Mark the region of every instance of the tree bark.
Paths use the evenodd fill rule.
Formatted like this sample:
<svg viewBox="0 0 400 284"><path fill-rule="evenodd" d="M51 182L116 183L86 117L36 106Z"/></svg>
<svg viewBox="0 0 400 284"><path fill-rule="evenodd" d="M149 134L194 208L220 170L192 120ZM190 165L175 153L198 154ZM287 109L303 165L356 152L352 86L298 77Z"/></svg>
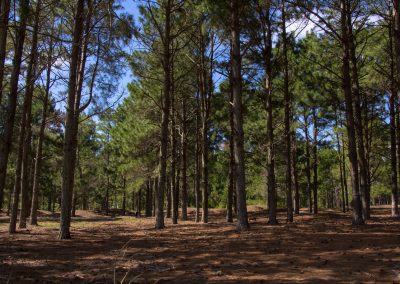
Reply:
<svg viewBox="0 0 400 284"><path fill-rule="evenodd" d="M196 143L195 164L195 205L196 209L195 216L195 222L200 222L200 196L201 172L201 163L200 159L201 155L200 136L201 136L200 131L200 107L199 98L200 96L198 91L198 97L196 101Z"/></svg>
<svg viewBox="0 0 400 284"><path fill-rule="evenodd" d="M292 188L292 180L291 173L292 175L291 167L292 163L291 158L291 106L292 103L289 91L289 81L288 58L286 27L286 20L285 1L282 1L282 8L281 12L282 18L282 32L283 52L284 90L284 128L286 147L285 157L286 167L286 188L287 218L287 222L293 222L293 211Z"/></svg>
<svg viewBox="0 0 400 284"><path fill-rule="evenodd" d="M397 95L396 94L398 108L397 109L398 116L397 135L397 142L398 149L397 149L399 156L398 163L399 161L399 173L400 171L400 143L399 145L400 139L400 107L398 101L400 97L400 5L399 1L393 0L394 18L394 28L393 34L394 38L395 62L395 77L397 84L395 85L396 89ZM397 211L397 215L399 214L398 209L398 192L396 197L395 195L392 204L392 213ZM397 205L397 210L396 208Z"/></svg>
<svg viewBox="0 0 400 284"><path fill-rule="evenodd" d="M398 98L397 99L396 80L396 71L393 44L393 25L391 22L389 25L389 40L391 60L390 64L391 80L391 93L389 99L389 105L390 127L390 148L391 176L391 213L392 217L398 217L399 213L398 204L398 192L397 169L397 164L396 125L396 105Z"/></svg>
<svg viewBox="0 0 400 284"><path fill-rule="evenodd" d="M188 204L187 197L187 143L187 137L186 139L187 130L186 121L187 117L187 113L186 98L183 98L182 103L182 131L181 140L182 156L181 154L182 159L181 164L182 162L182 192L181 196L182 206L182 221L187 221L187 202Z"/></svg>
<svg viewBox="0 0 400 284"><path fill-rule="evenodd" d="M358 164L358 159L356 139L355 126L353 108L353 99L351 85L349 54L349 43L347 21L347 9L346 0L340 0L341 14L341 30L342 34L341 37L342 49L342 81L345 98L346 114L346 126L348 137L348 154L350 162L350 170L352 181L352 189L353 195L352 206L353 208L352 221L354 225L360 225L364 224L364 221L362 213L362 207L360 195Z"/></svg>
<svg viewBox="0 0 400 284"><path fill-rule="evenodd" d="M303 115L304 121L305 144L306 162L306 170L305 168L306 173L307 185L307 191L308 201L309 213L312 213L313 209L312 195L311 174L311 156L310 151L311 153L310 146L310 139L308 130L309 126L309 117L307 107L306 108L305 106Z"/></svg>
<svg viewBox="0 0 400 284"><path fill-rule="evenodd" d="M261 13L261 17L263 29L264 59L264 65L266 77L265 82L265 105L267 117L266 119L267 135L266 148L267 146L267 179L268 211L268 223L272 225L277 224L276 214L277 216L277 199L275 175L275 162L274 143L273 120L272 88L273 79L272 74L272 34L270 10L271 4L271 0L266 0L265 15Z"/></svg>
<svg viewBox="0 0 400 284"><path fill-rule="evenodd" d="M147 217L151 217L152 215L152 181L150 177L147 182L146 189L146 205L145 216Z"/></svg>
<svg viewBox="0 0 400 284"><path fill-rule="evenodd" d="M30 165L31 143L32 129L31 131L32 108L32 100L35 87L36 75L38 36L41 5L41 0L37 0L36 9L34 19L34 25L32 37L31 49L27 71L25 99L27 100L26 112L24 117L25 121L25 134L23 147L22 166L21 203L21 207L19 224L19 228L26 228L27 218L27 214L29 211L29 195L28 197L29 189Z"/></svg>
<svg viewBox="0 0 400 284"><path fill-rule="evenodd" d="M23 49L25 40L27 22L29 15L29 0L19 0L20 23L16 30L15 41L15 50L12 65L12 71L10 81L10 87L8 95L7 105L3 133L0 143L0 209L2 207L4 196L4 189L5 185L7 168L13 134L18 94L18 85L21 66ZM19 191L14 194L17 202L19 198Z"/></svg>
<svg viewBox="0 0 400 284"><path fill-rule="evenodd" d="M11 0L1 0L0 5L0 106L1 106L3 94L3 83L5 66L6 54L6 49L8 30L9 15L10 9ZM0 204L0 209L1 207L1 202ZM2 201L1 197L0 201Z"/></svg>
<svg viewBox="0 0 400 284"><path fill-rule="evenodd" d="M291 151L292 159L291 157L292 163L292 182L294 189L294 213L298 215L299 213L300 215L300 205L299 186L298 182L297 161L297 144L296 139L295 130L293 130L291 136L292 137L291 146L292 147Z"/></svg>
<svg viewBox="0 0 400 284"><path fill-rule="evenodd" d="M230 126L229 149L230 153L229 174L229 181L227 199L227 214L226 218L228 223L233 223L233 194L235 190L235 177L236 173L235 172L234 141L234 131L233 104L232 80L232 69L229 77L230 81L230 95L229 104Z"/></svg>
<svg viewBox="0 0 400 284"><path fill-rule="evenodd" d="M177 156L178 158L177 149L177 137L176 122L177 116L175 108L175 95L172 90L170 95L171 99L171 130L170 128L171 136L171 172L170 176L171 182L171 191L172 213L172 223L177 225L178 221L178 207L177 192L178 190L176 184L177 180L176 175L177 177ZM173 79L171 79L171 89L174 90L173 83ZM172 67L171 73L173 73L173 69ZM173 77L173 75L170 76Z"/></svg>
<svg viewBox="0 0 400 284"><path fill-rule="evenodd" d="M29 1L20 1L19 5L21 21L17 31L16 48L13 64L13 69L12 73L10 91L8 100L8 116L5 123L3 147L0 153L1 168L0 173L0 179L5 178L5 174L11 142L13 130L18 92L18 81L21 65L22 53L26 32L27 19L29 15ZM22 164L24 143L25 142L26 120L25 118L31 101L28 96L24 96L23 111L20 126L18 149L16 165L12 207L10 219L9 230L10 234L16 232L16 225L18 212L19 198L21 187ZM5 165L4 172L2 167ZM8 135L12 135L9 138Z"/></svg>
<svg viewBox="0 0 400 284"><path fill-rule="evenodd" d="M73 44L70 62L70 70L68 88L67 111L65 127L65 133L63 151L63 182L61 198L61 207L60 224L59 239L71 239L70 230L72 199L72 195L74 183L74 171L76 156L78 116L76 106L75 106L77 99L77 86L78 84L77 79L79 71L79 59L82 46L82 38L84 26L84 7L85 0L78 0L77 2L73 33Z"/></svg>
<svg viewBox="0 0 400 284"><path fill-rule="evenodd" d="M352 92L354 100L354 118L356 133L356 140L358 148L358 159L360 174L360 189L362 205L363 217L365 220L370 218L368 194L368 172L365 151L362 117L361 102L361 98L359 84L359 77L358 72L356 51L355 40L353 35L352 20L350 9L351 9L349 1L347 4L346 12L347 18L348 43L351 66L351 72Z"/></svg>
<svg viewBox="0 0 400 284"><path fill-rule="evenodd" d="M313 212L314 214L318 214L318 123L316 107L314 105L312 109L313 129L313 206Z"/></svg>
<svg viewBox="0 0 400 284"><path fill-rule="evenodd" d="M340 137L338 131L339 124L338 121L338 114L336 108L335 111L335 119L336 135L337 147L339 166L340 179L341 193L341 200L342 210L344 214L346 211L345 192L345 182L342 164L343 164L342 155L342 147L340 141Z"/></svg>
<svg viewBox="0 0 400 284"><path fill-rule="evenodd" d="M244 143L243 120L242 91L241 57L240 38L240 29L239 10L241 2L240 0L231 0L231 18L232 56L231 60L232 68L232 78L233 106L234 128L234 142L235 164L236 177L235 181L236 185L237 201L237 226L239 230L247 230L249 227L246 200L245 168Z"/></svg>
<svg viewBox="0 0 400 284"><path fill-rule="evenodd" d="M161 229L165 228L164 221L163 200L164 194L166 191L167 183L166 179L167 173L166 174L167 166L168 129L170 106L171 73L171 58L172 60L170 43L171 41L170 37L171 27L171 0L167 0L165 7L165 17L163 41L163 61L164 81L163 90L162 107L161 130L161 143L159 159L160 159L160 166L159 183L156 202L157 206L156 211L156 218L155 229Z"/></svg>

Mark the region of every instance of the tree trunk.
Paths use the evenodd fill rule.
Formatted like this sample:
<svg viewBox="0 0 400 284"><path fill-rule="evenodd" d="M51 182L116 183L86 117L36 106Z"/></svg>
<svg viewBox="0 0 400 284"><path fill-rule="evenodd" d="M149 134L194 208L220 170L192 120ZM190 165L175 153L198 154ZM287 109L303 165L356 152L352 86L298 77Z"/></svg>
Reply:
<svg viewBox="0 0 400 284"><path fill-rule="evenodd" d="M23 147L22 166L21 205L19 228L26 228L27 218L27 214L29 211L29 186L30 168L31 140L32 132L31 128L32 110L32 101L35 85L37 58L37 51L40 14L41 6L41 0L38 0L36 6L34 25L32 36L31 50L28 67L27 69L25 98L27 102L26 113L23 119L25 119L25 127L26 127Z"/></svg>
<svg viewBox="0 0 400 284"><path fill-rule="evenodd" d="M198 94L198 98L196 101L197 105L196 110L196 143L195 164L195 204L196 208L195 217L195 222L200 222L200 196L201 172L201 162L200 158L201 156L200 135L201 137L200 130L200 113L199 92Z"/></svg>
<svg viewBox="0 0 400 284"><path fill-rule="evenodd" d="M187 221L187 167L187 140L186 136L187 132L186 122L187 116L186 104L186 100L187 99L183 98L182 103L182 133L181 140L182 156L181 154L182 160L182 192L181 197L182 205L182 221Z"/></svg>
<svg viewBox="0 0 400 284"><path fill-rule="evenodd" d="M291 144L292 142L292 147L291 151L292 159L291 157L292 163L292 181L294 188L294 213L298 215L299 213L300 215L300 206L299 187L298 182L297 161L297 146L296 139L295 130L293 130L291 135L292 139Z"/></svg>
<svg viewBox="0 0 400 284"><path fill-rule="evenodd" d="M125 216L126 214L126 179L124 175L123 180L123 195L122 210L122 215Z"/></svg>
<svg viewBox="0 0 400 284"><path fill-rule="evenodd" d="M345 182L342 164L343 164L342 157L342 147L340 141L340 137L338 132L337 130L336 132L337 150L338 154L339 168L340 177L341 195L341 204L343 213L347 212L346 211L346 208L345 203L346 205L345 198ZM338 114L336 109L335 112L335 117L336 115L335 122L335 126L338 131L338 129L339 124L338 121Z"/></svg>
<svg viewBox="0 0 400 284"><path fill-rule="evenodd" d="M73 33L73 44L70 62L70 69L68 89L67 114L66 117L64 142L63 151L63 182L61 198L61 205L60 226L59 239L71 239L70 231L72 196L74 181L74 171L76 156L78 114L76 114L76 109L75 105L77 98L77 81L79 65L79 59L82 42L82 37L84 25L84 0L78 0L77 2Z"/></svg>
<svg viewBox="0 0 400 284"><path fill-rule="evenodd" d="M20 23L16 30L15 41L15 47L14 56L12 64L12 71L10 81L10 87L8 96L6 112L7 112L5 119L3 133L0 143L0 210L2 207L4 196L4 190L6 178L6 174L9 156L11 149L15 118L18 94L18 85L21 66L23 50L26 32L26 27L29 14L29 0L21 0L19 3L19 9L20 13L19 17ZM19 197L19 191L15 192L18 196L14 195L17 199L15 200L18 201Z"/></svg>
<svg viewBox="0 0 400 284"><path fill-rule="evenodd" d="M275 176L275 164L274 143L273 120L272 90L273 77L272 76L272 34L270 12L271 0L266 0L265 16L261 15L261 19L264 20L263 25L264 56L264 66L266 75L265 86L265 105L267 117L266 121L267 131L267 139L266 143L267 151L267 178L268 208L268 223L272 225L277 224L276 214L277 216L277 198Z"/></svg>
<svg viewBox="0 0 400 284"><path fill-rule="evenodd" d="M74 189L72 196L71 217L76 217L76 212L77 196L76 189Z"/></svg>
<svg viewBox="0 0 400 284"><path fill-rule="evenodd" d="M172 223L177 225L178 221L178 209L177 190L178 190L176 185L177 177L176 179L177 173L177 156L178 158L177 149L177 140L176 119L177 117L175 107L175 95L173 91L171 91L171 130L170 128L171 134L171 171L170 175L171 183L171 191L172 213ZM170 72L173 73L173 68ZM173 79L171 83L173 85ZM173 86L170 87L172 87L173 90Z"/></svg>
<svg viewBox="0 0 400 284"><path fill-rule="evenodd" d="M314 105L312 109L313 129L313 206L313 212L314 214L318 214L318 124L316 107Z"/></svg>
<svg viewBox="0 0 400 284"><path fill-rule="evenodd" d="M350 162L350 170L352 181L352 191L353 197L352 204L353 210L352 221L354 225L360 225L364 224L364 221L362 213L362 207L360 195L359 180L357 146L356 141L355 126L353 108L353 99L351 85L349 53L349 43L347 21L347 9L346 0L340 0L341 9L342 53L343 51L342 60L342 81L345 98L346 114L346 125L348 137L348 154Z"/></svg>
<svg viewBox="0 0 400 284"><path fill-rule="evenodd" d="M150 177L147 182L146 191L146 205L145 216L147 217L151 217L152 215L152 181Z"/></svg>
<svg viewBox="0 0 400 284"><path fill-rule="evenodd" d="M166 216L167 218L171 218L172 204L171 184L171 179L168 175L167 177L167 188L166 192L167 206L167 212Z"/></svg>
<svg viewBox="0 0 400 284"><path fill-rule="evenodd" d="M8 29L9 16L11 0L1 0L0 5L0 106L2 102L3 92L3 84L4 72L5 68L6 52ZM0 203L0 207L1 209L1 205ZM2 200L1 198L0 201Z"/></svg>
<svg viewBox="0 0 400 284"><path fill-rule="evenodd" d="M352 27L351 8L349 2L346 9L348 30L348 43L351 67L352 90L354 101L354 106L355 112L354 118L356 133L356 138L358 149L358 159L360 174L360 188L362 204L363 219L368 219L370 218L368 194L368 172L365 151L365 146L364 141L362 117L361 102L361 97L359 89L359 77L358 72L356 51L355 40L353 34Z"/></svg>
<svg viewBox="0 0 400 284"><path fill-rule="evenodd" d="M152 202L153 202L152 206L153 208L152 213L152 217L155 217L156 211L156 197L158 182L158 177L155 177L153 187Z"/></svg>
<svg viewBox="0 0 400 284"><path fill-rule="evenodd" d="M229 102L230 126L229 149L230 153L229 176L229 182L227 198L228 198L227 203L227 214L226 218L228 223L233 223L233 193L235 190L235 177L236 173L235 172L234 141L234 132L233 109L233 102L232 81L232 77L230 73L230 98Z"/></svg>
<svg viewBox="0 0 400 284"><path fill-rule="evenodd" d="M292 103L289 91L289 81L288 58L286 27L286 20L285 1L282 1L282 27L283 49L283 53L284 83L284 129L286 145L285 159L286 167L286 178L287 196L286 200L287 204L287 222L293 222L293 211L292 188L292 180L291 173L292 175L291 167L292 163L291 158L291 106Z"/></svg>
<svg viewBox="0 0 400 284"><path fill-rule="evenodd" d="M395 63L396 69L395 76L397 84L396 89L397 94L396 97L398 101L400 97L400 5L399 1L393 0L394 16L394 32L393 30L394 37ZM400 171L400 121L398 118L397 134L398 149L397 149L399 156L399 173ZM392 213L394 207L398 206L398 192L394 203L394 206L392 201ZM400 107L397 103L398 107L397 112L400 119ZM397 208L397 215L399 213Z"/></svg>
<svg viewBox="0 0 400 284"><path fill-rule="evenodd" d="M249 228L246 200L245 168L244 145L243 118L242 93L241 55L240 40L240 29L239 12L240 0L231 0L231 16L232 56L231 60L232 68L232 83L233 103L234 137L235 168L236 176L235 180L236 184L237 202L237 210L238 208L237 217L238 222L237 225L239 230L245 230Z"/></svg>
<svg viewBox="0 0 400 284"><path fill-rule="evenodd" d="M304 123L305 143L306 163L306 167L305 172L306 170L307 188L307 192L309 209L309 213L312 213L313 204L312 201L312 196L311 175L311 157L310 152L311 152L310 148L310 144L309 131L308 133L309 126L308 122L309 118L307 107L305 107L303 116L304 118Z"/></svg>
<svg viewBox="0 0 400 284"><path fill-rule="evenodd" d="M26 117L32 102L32 97L29 96L29 94L25 93L24 101L23 106L23 111L21 119L19 137L15 176L14 188L13 193L13 200L9 228L9 233L16 233L16 225L18 212L19 198L20 193L21 189L22 177L22 164L24 157L23 153L26 133ZM26 32L26 18L29 12L29 1L21 1L20 4L21 17L24 17L24 20L21 20L21 25L18 30L18 37L17 47L19 44L23 45L23 43L19 43L19 40L24 40ZM26 201L26 194L22 196L24 204ZM15 96L17 96L17 86L15 86ZM7 134L6 129L4 133L6 138ZM5 127L7 127L8 121L6 121ZM10 90L10 95L14 91ZM21 67L16 67L18 70ZM19 59L19 66L21 62ZM14 117L15 115L15 108L14 110Z"/></svg>
<svg viewBox="0 0 400 284"><path fill-rule="evenodd" d="M396 74L394 53L393 44L393 39L392 24L389 24L389 39L391 58L390 66L391 68L391 92L389 100L390 126L390 142L391 180L391 213L392 217L398 217L399 213L398 204L398 190L397 171L397 167L396 128L396 105L397 99L396 80L395 76Z"/></svg>
<svg viewBox="0 0 400 284"><path fill-rule="evenodd" d="M165 225L164 224L163 198L166 191L167 183L166 177L167 163L168 133L168 129L170 106L171 72L171 49L170 42L171 18L170 20L171 12L171 0L167 0L165 10L165 27L163 39L163 65L164 77L163 94L162 107L161 130L161 143L159 159L160 159L160 168L159 183L156 202L157 204L155 229L163 229Z"/></svg>

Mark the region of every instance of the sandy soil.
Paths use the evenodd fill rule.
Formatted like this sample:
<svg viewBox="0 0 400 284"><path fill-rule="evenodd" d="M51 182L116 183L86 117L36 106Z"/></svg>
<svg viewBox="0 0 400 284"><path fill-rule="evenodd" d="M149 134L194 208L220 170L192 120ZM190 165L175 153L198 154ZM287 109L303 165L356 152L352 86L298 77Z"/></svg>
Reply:
<svg viewBox="0 0 400 284"><path fill-rule="evenodd" d="M338 283L372 283L377 282L400 283L400 221L389 218L389 208L374 208L372 218L366 226L351 227L350 215L328 210L323 211L316 217L303 212L300 216L296 216L294 224L286 224L284 213L280 213L278 226L266 225L266 212L251 206L250 213L251 230L238 234L234 224L225 223L224 210L211 210L210 223L205 225L190 221L172 225L168 219L166 229L159 231L153 229L153 218L148 218L100 216L92 212L77 211L80 217L75 218L72 225L73 240L57 241L58 226L56 216L42 211L40 227L30 227L14 235L8 235L5 215L0 216L0 283L192 283ZM193 210L189 216L193 220Z"/></svg>

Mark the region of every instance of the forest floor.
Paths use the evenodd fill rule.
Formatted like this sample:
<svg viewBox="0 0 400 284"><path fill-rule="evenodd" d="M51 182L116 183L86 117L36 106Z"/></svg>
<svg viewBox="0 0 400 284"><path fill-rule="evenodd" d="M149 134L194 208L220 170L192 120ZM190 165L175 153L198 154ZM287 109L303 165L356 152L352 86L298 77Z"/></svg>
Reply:
<svg viewBox="0 0 400 284"><path fill-rule="evenodd" d="M350 282L356 283L375 282L400 283L400 221L389 217L390 208L373 208L372 217L366 226L352 227L350 214L331 210L323 210L316 217L303 211L292 224L286 224L284 212L279 214L280 225L274 226L267 225L266 212L252 205L249 214L251 226L249 231L238 233L234 224L226 224L224 210L210 210L210 224L204 225L189 221L174 225L167 220L165 229L160 231L153 229L154 220L150 218L138 218L130 216L118 217L102 216L89 211L78 211L72 223L72 240L61 241L57 240L58 229L57 216L43 211L40 218L40 226L21 230L16 234L8 236L6 218L2 212L0 218L0 283L192 283L286 283L290 282L315 283ZM193 220L193 209L188 217Z"/></svg>

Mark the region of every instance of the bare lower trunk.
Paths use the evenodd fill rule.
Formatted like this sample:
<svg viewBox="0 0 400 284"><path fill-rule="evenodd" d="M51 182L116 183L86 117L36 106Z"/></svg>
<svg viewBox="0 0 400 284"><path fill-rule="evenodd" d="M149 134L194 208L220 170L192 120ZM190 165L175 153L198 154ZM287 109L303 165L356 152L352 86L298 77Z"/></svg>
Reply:
<svg viewBox="0 0 400 284"><path fill-rule="evenodd" d="M199 102L197 99L197 103L196 134L196 143L195 164L195 204L196 208L195 217L195 222L200 222L200 193L201 173L200 158L201 154L200 139L200 111Z"/></svg>
<svg viewBox="0 0 400 284"><path fill-rule="evenodd" d="M152 215L152 194L153 191L152 186L152 180L149 178L146 185L146 205L145 216L147 217L151 217Z"/></svg>
<svg viewBox="0 0 400 284"><path fill-rule="evenodd" d="M345 182L342 164L343 164L342 155L342 147L340 141L340 137L338 132L336 132L336 136L337 148L339 164L340 181L341 191L341 200L342 210L344 214L346 212L346 208L345 203L346 205L345 198ZM336 117L335 122L335 126L337 129L339 125L338 122L338 115L336 109L335 111L335 115Z"/></svg>
<svg viewBox="0 0 400 284"><path fill-rule="evenodd" d="M392 25L389 25L389 38L391 57L391 92L389 100L390 127L390 142L391 180L391 213L392 217L396 217L399 215L398 202L398 191L397 170L397 166L396 129L396 113L397 91L395 85L395 71L395 62L393 46Z"/></svg>
<svg viewBox="0 0 400 284"><path fill-rule="evenodd" d="M29 190L30 166L31 140L32 132L31 128L32 110L32 99L35 86L36 69L37 61L37 47L38 43L39 21L41 6L41 0L38 0L36 6L34 25L32 37L31 50L27 72L26 83L26 89L25 96L28 103L25 116L25 125L26 129L25 133L23 150L22 165L23 165L22 172L21 199L21 208L19 224L19 228L26 228L27 219L29 210L29 195L28 197Z"/></svg>
<svg viewBox="0 0 400 284"><path fill-rule="evenodd" d="M234 147L234 143L233 139L234 133L233 114L232 101L233 103L232 90L232 79L230 78L231 81L230 92L229 110L230 114L230 133L229 148L230 152L229 175L229 181L227 199L227 214L226 218L227 222L232 223L233 221L233 193L235 189L235 185L234 181L235 175L235 168Z"/></svg>
<svg viewBox="0 0 400 284"><path fill-rule="evenodd" d="M181 154L182 160L182 192L181 197L182 205L182 220L185 221L187 220L187 150L186 131L187 133L186 122L187 117L186 110L186 101L184 97L182 104L182 115L183 119L182 124L182 133L181 140L182 156Z"/></svg>
<svg viewBox="0 0 400 284"><path fill-rule="evenodd" d="M76 113L77 82L77 78L79 66L79 57L81 49L84 20L84 0L78 0L77 2L73 36L73 44L71 56L68 92L67 113L66 117L65 132L63 151L63 181L61 199L61 205L60 224L59 239L71 239L70 231L72 196L74 181L74 170L76 159L76 155L77 137L79 113Z"/></svg>
<svg viewBox="0 0 400 284"><path fill-rule="evenodd" d="M313 209L313 213L316 214L318 213L318 122L317 118L316 107L314 106L312 110L313 126L313 179Z"/></svg>
<svg viewBox="0 0 400 284"><path fill-rule="evenodd" d="M286 27L286 20L285 1L282 1L282 27L283 49L283 55L284 61L283 65L284 71L284 117L284 128L286 148L285 154L286 172L286 189L287 197L286 195L287 211L287 222L293 222L293 211L292 188L292 180L291 173L292 175L291 167L292 163L291 154L291 114L291 104L292 104L290 95L289 90L289 81L288 58Z"/></svg>
<svg viewBox="0 0 400 284"><path fill-rule="evenodd" d="M400 5L399 1L393 1L394 15L394 45L395 55L394 53L395 58L396 74L395 72L396 78L396 90L392 90L397 92L396 97L398 101L400 97ZM397 215L399 214L398 207L398 191L394 198L392 205L392 213L397 211ZM400 142L400 120L398 120L397 137L397 141ZM398 143L398 148L397 150L399 155L398 164L399 162L399 173L400 171L400 148ZM399 110L398 112L398 118L400 117ZM400 108L398 105L398 111Z"/></svg>
<svg viewBox="0 0 400 284"><path fill-rule="evenodd" d="M292 148L291 152L292 158L292 181L294 189L294 213L299 215L300 211L300 205L299 186L298 182L297 161L297 145L296 141L295 130L293 130L292 133Z"/></svg>
<svg viewBox="0 0 400 284"><path fill-rule="evenodd" d="M242 91L241 59L240 36L239 6L241 1L237 0L231 0L231 21L232 51L232 56L231 60L232 68L232 82L233 104L234 138L235 167L236 177L235 184L236 182L237 206L237 226L239 230L247 230L249 227L246 200L245 168L244 143L243 120Z"/></svg>
<svg viewBox="0 0 400 284"><path fill-rule="evenodd" d="M267 173L268 217L268 223L272 225L277 224L276 214L277 216L277 198L275 176L275 162L274 143L273 120L272 90L273 79L272 76L272 34L270 10L271 1L267 0L266 3L265 17L263 17L261 12L260 18L265 20L265 22L262 21L263 25L264 56L264 61L266 77L265 86L265 105L267 117L266 121L267 133Z"/></svg>
<svg viewBox="0 0 400 284"><path fill-rule="evenodd" d="M351 86L349 52L347 17L347 7L345 0L340 0L341 8L341 20L342 42L342 71L343 89L345 97L346 115L346 125L348 137L348 154L350 162L350 170L352 181L353 201L352 199L353 215L353 220L352 221L354 225L361 225L365 223L363 218L359 184L358 161L356 138L354 118L353 107L353 100Z"/></svg>
<svg viewBox="0 0 400 284"><path fill-rule="evenodd" d="M170 36L171 24L170 20L171 14L171 0L167 0L165 10L165 29L163 39L163 50L164 48L163 59L164 82L163 89L162 114L161 121L161 144L159 157L160 163L159 183L156 201L157 206L156 211L156 216L155 229L162 229L165 227L164 222L163 200L167 185L167 164L168 132L170 105L171 73L171 57Z"/></svg>
<svg viewBox="0 0 400 284"><path fill-rule="evenodd" d="M352 90L354 101L354 118L356 134L356 140L358 148L358 157L360 180L360 189L362 204L363 219L370 219L368 192L368 173L365 149L364 136L363 132L364 132L362 120L361 99L359 83L359 79L357 61L355 42L352 29L352 21L350 9L351 9L349 3L346 10L347 14L348 34L348 41L349 51L351 66L351 70Z"/></svg>
<svg viewBox="0 0 400 284"><path fill-rule="evenodd" d="M309 213L312 213L313 204L312 203L312 195L311 174L311 162L310 147L309 128L308 119L309 121L309 116L307 112L307 108L305 108L304 111L304 123L305 143L306 163L306 167L305 172L306 170L307 186L307 191L308 201Z"/></svg>

